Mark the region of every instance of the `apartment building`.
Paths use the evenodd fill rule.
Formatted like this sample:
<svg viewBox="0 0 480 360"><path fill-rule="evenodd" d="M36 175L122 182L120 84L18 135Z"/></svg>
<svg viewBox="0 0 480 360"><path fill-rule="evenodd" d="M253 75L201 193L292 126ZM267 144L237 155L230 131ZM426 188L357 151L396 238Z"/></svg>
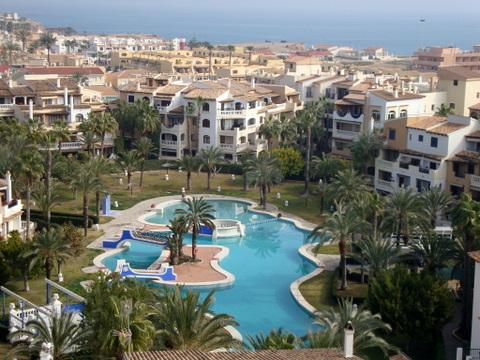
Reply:
<svg viewBox="0 0 480 360"><path fill-rule="evenodd" d="M0 117L15 117L21 121L26 121L30 119L35 119L42 123L47 129L56 122L66 122L71 132L70 140L62 142L62 152L76 152L83 149L84 145L81 139L82 134L77 127L93 113L103 113L107 107L101 102L82 102L82 89L71 79L51 79L49 80L24 80L16 82L11 80L7 82L0 80ZM108 134L106 140L107 151L113 149L113 134Z"/></svg>
<svg viewBox="0 0 480 360"><path fill-rule="evenodd" d="M429 47L424 49L417 51L416 56L415 65L417 69L427 71L435 71L443 67L457 66L472 70L480 71L480 49L474 46L473 51L462 51L458 48L452 47Z"/></svg>
<svg viewBox="0 0 480 360"><path fill-rule="evenodd" d="M468 117L451 115L447 117L439 116L424 116L387 120L384 125L384 135L386 139L385 145L375 163L375 190L385 193L391 193L402 187L413 189L420 192L435 186L439 186L444 189L448 189L447 177L450 159L466 149L465 137L480 130L480 123Z"/></svg>
<svg viewBox="0 0 480 360"><path fill-rule="evenodd" d="M15 199L13 196L13 187L10 173L8 170L4 179L0 178L0 241L5 240L11 231L18 231L21 235L24 232L26 224L22 222L21 218L22 212L22 203L20 199Z"/></svg>
<svg viewBox="0 0 480 360"><path fill-rule="evenodd" d="M81 81L89 85L105 85L105 71L102 67L64 66L49 66L47 67L27 67L18 71L15 75L15 79L20 81L39 80L64 79L72 79L78 76L84 79Z"/></svg>
<svg viewBox="0 0 480 360"><path fill-rule="evenodd" d="M161 157L177 159L182 157L186 153L196 154L201 150L211 146L218 147L223 151L226 160L236 161L241 154L247 152L259 152L265 150L268 143L257 134L260 127L268 117L293 116L295 111L301 109L302 104L296 91L285 86L273 85L258 85L253 82L236 82L229 79L202 81L197 81L189 83L170 83L158 86L152 84L150 78L145 85L138 84L120 89L120 95L122 100L129 102L140 100L148 101L159 110L162 119L161 140ZM203 98L199 116L196 107L198 98ZM190 141L187 139L190 130ZM194 110L189 113L188 109Z"/></svg>
<svg viewBox="0 0 480 360"><path fill-rule="evenodd" d="M446 103L455 114L461 116L469 116L471 112L470 107L480 103L480 72L476 72L462 67L454 66L456 67L444 67L439 69L438 74L438 89L447 93L447 99Z"/></svg>

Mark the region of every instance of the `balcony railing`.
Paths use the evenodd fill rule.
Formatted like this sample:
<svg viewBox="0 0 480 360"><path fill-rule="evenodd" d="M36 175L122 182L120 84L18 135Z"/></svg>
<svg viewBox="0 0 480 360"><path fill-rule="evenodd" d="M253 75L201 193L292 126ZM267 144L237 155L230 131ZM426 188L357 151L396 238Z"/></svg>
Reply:
<svg viewBox="0 0 480 360"><path fill-rule="evenodd" d="M472 175L471 176L470 185L475 188L480 189L480 176Z"/></svg>
<svg viewBox="0 0 480 360"><path fill-rule="evenodd" d="M217 113L217 117L223 118L228 117L245 117L246 115L246 110L244 109L240 110L218 110Z"/></svg>
<svg viewBox="0 0 480 360"><path fill-rule="evenodd" d="M383 188L388 188L386 189L392 190L393 188L393 183L394 182L385 180L377 179L377 185Z"/></svg>
<svg viewBox="0 0 480 360"><path fill-rule="evenodd" d="M14 104L0 104L0 112L7 111L12 111L14 107Z"/></svg>

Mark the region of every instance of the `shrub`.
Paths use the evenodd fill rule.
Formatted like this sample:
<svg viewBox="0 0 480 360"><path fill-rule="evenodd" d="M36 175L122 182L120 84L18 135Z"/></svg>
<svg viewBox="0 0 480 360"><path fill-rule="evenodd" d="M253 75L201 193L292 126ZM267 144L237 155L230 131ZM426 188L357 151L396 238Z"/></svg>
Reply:
<svg viewBox="0 0 480 360"><path fill-rule="evenodd" d="M299 175L302 171L304 167L304 162L301 153L297 150L291 147L284 147L273 150L273 155L278 161L282 172L284 177L289 176L294 176Z"/></svg>

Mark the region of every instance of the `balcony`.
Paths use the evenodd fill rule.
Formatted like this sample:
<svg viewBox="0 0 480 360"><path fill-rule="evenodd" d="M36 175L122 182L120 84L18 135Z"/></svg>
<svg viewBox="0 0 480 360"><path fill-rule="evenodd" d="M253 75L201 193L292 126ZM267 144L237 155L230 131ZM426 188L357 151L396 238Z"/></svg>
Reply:
<svg viewBox="0 0 480 360"><path fill-rule="evenodd" d="M356 137L360 134L360 129L357 133L357 131L346 130L340 129L334 129L333 134L334 137L339 137L351 140Z"/></svg>
<svg viewBox="0 0 480 360"><path fill-rule="evenodd" d="M0 104L0 113L9 113L14 112L14 104Z"/></svg>
<svg viewBox="0 0 480 360"><path fill-rule="evenodd" d="M376 179L375 188L379 189L380 190L387 191L389 192L394 190L394 182L390 181L383 180L379 179Z"/></svg>
<svg viewBox="0 0 480 360"><path fill-rule="evenodd" d="M392 170L394 166L394 162L388 161L383 159L377 158L376 161L375 166L378 168L384 170L382 169Z"/></svg>
<svg viewBox="0 0 480 360"><path fill-rule="evenodd" d="M217 113L217 118L225 118L229 119L234 118L245 118L247 114L246 110L244 109L240 110L218 110Z"/></svg>
<svg viewBox="0 0 480 360"><path fill-rule="evenodd" d="M176 149L178 145L182 145L182 147L185 143L184 141L168 140L161 140L161 143L162 147L172 148Z"/></svg>
<svg viewBox="0 0 480 360"><path fill-rule="evenodd" d="M470 185L472 188L480 190L480 176L472 175L470 175Z"/></svg>
<svg viewBox="0 0 480 360"><path fill-rule="evenodd" d="M364 117L363 113L354 113L347 111L339 111L338 109L333 112L333 118L341 119L346 121L357 122L363 122Z"/></svg>
<svg viewBox="0 0 480 360"><path fill-rule="evenodd" d="M8 204L3 204L2 209L3 207L3 218L4 220L9 218L13 216L20 215L22 211L22 207L23 207L21 200L11 200L13 201Z"/></svg>

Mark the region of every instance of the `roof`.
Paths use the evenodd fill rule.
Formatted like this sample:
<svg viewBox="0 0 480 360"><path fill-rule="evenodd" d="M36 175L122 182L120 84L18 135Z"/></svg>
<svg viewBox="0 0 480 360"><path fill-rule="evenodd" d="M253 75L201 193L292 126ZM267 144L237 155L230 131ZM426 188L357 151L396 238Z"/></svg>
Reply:
<svg viewBox="0 0 480 360"><path fill-rule="evenodd" d="M480 72L476 72L464 67L460 66L451 66L447 67L440 67L438 70L438 75L440 80L444 79L451 80L459 80L476 79L480 79Z"/></svg>
<svg viewBox="0 0 480 360"><path fill-rule="evenodd" d="M480 251L471 251L473 252L469 252L468 255L476 262L480 262Z"/></svg>
<svg viewBox="0 0 480 360"><path fill-rule="evenodd" d="M1 179L0 177L0 187L2 188L7 186L7 183L5 179Z"/></svg>
<svg viewBox="0 0 480 360"><path fill-rule="evenodd" d="M408 117L406 127L411 128L418 129L427 131L431 133L442 135L447 135L460 129L467 127L468 125L449 122L447 117L439 116L422 116L409 118Z"/></svg>
<svg viewBox="0 0 480 360"><path fill-rule="evenodd" d="M480 103L478 103L469 107L470 110L475 110L480 111Z"/></svg>
<svg viewBox="0 0 480 360"><path fill-rule="evenodd" d="M399 91L398 96L399 97L395 97L395 95L391 92L389 92L385 90L372 90L370 93L383 99L389 101L398 101L402 100L419 99L424 98L424 96L419 94L408 92L403 93Z"/></svg>
<svg viewBox="0 0 480 360"><path fill-rule="evenodd" d="M321 65L324 63L316 57L295 56L293 56L288 58L284 61L287 62L295 63L298 65Z"/></svg>
<svg viewBox="0 0 480 360"><path fill-rule="evenodd" d="M477 152L464 150L458 153L450 159L449 160L453 161L462 162L466 162L479 161L480 159L480 153Z"/></svg>
<svg viewBox="0 0 480 360"><path fill-rule="evenodd" d="M299 349L297 350L277 350L247 351L215 352L202 352L197 350L177 351L161 351L139 352L127 354L124 355L124 360L235 360L239 359L254 360L335 360L346 359L341 351L336 349ZM361 358L355 356L348 359L357 360Z"/></svg>
<svg viewBox="0 0 480 360"><path fill-rule="evenodd" d="M454 132L462 128L466 127L466 125L451 123L448 122L444 124L437 126L432 129L429 129L429 132L442 135L446 135L450 133Z"/></svg>
<svg viewBox="0 0 480 360"><path fill-rule="evenodd" d="M93 86L88 86L83 89L99 92L103 95L101 96L118 96L119 94L120 93L111 87L102 85L91 85Z"/></svg>
<svg viewBox="0 0 480 360"><path fill-rule="evenodd" d="M476 138L480 139L480 130L476 131L472 133L466 135L467 138Z"/></svg>
<svg viewBox="0 0 480 360"><path fill-rule="evenodd" d="M58 66L59 67L29 67L25 68L25 73L33 75L44 75L48 74L67 75L81 74L84 75L104 75L104 70L99 67L74 67L76 66L66 67L67 66L62 67Z"/></svg>

